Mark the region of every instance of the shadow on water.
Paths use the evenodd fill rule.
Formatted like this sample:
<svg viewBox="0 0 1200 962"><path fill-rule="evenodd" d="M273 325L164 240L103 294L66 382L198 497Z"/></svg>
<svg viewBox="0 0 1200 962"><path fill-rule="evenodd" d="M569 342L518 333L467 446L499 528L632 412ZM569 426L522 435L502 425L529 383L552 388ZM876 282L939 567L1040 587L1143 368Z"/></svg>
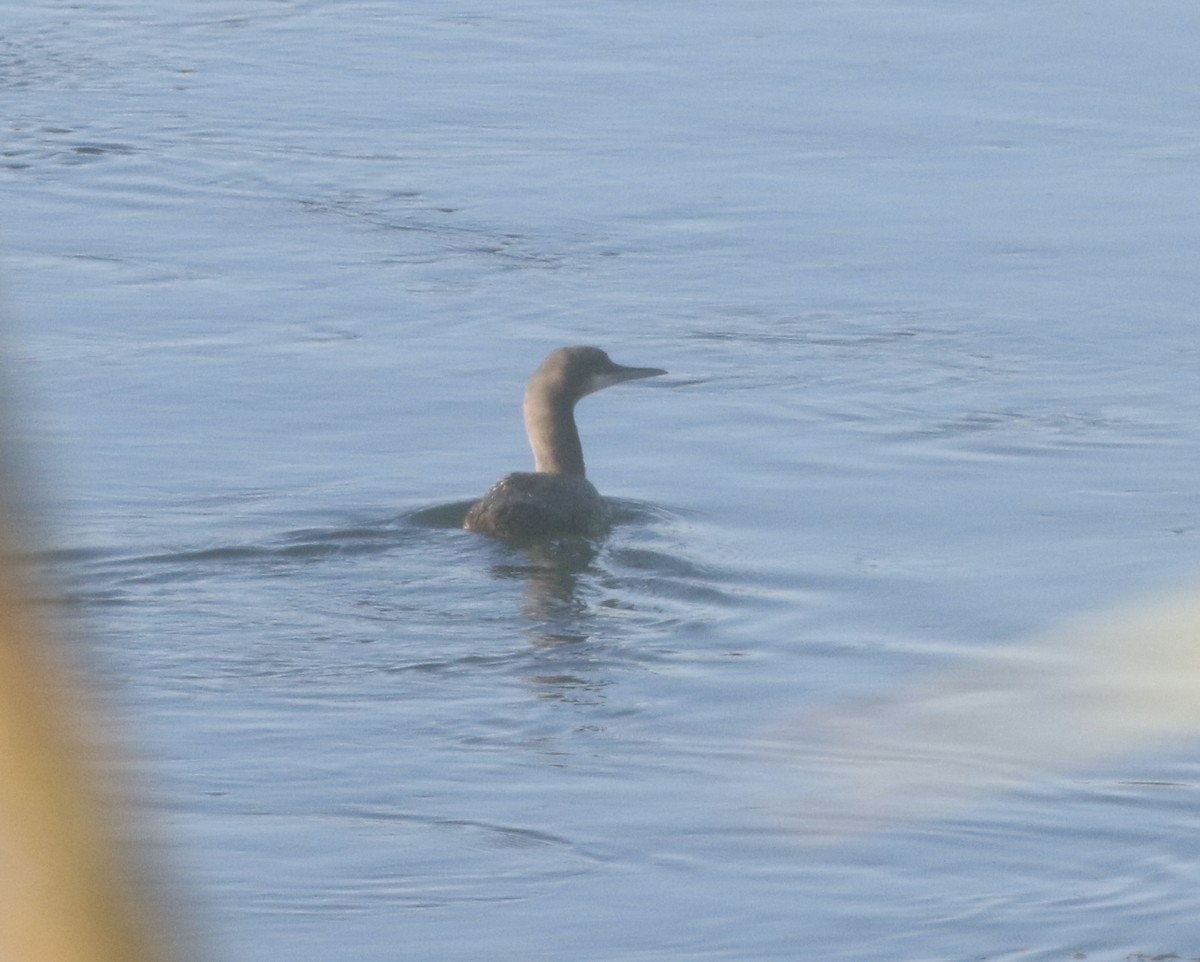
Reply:
<svg viewBox="0 0 1200 962"><path fill-rule="evenodd" d="M366 673L451 673L512 675L536 686L539 696L575 699L608 684L617 673L653 671L662 659L678 658L680 629L710 623L747 599L745 577L706 560L703 526L685 513L639 502L613 499L615 526L604 540L566 539L516 545L461 530L470 501L437 504L392 517L336 519L329 525L260 532L257 536L146 551L124 546L75 548L46 553L36 560L60 584L62 597L84 609L121 609L138 622L157 618L176 632L181 611L209 626L176 652L207 659L221 675L350 677Z"/></svg>
<svg viewBox="0 0 1200 962"><path fill-rule="evenodd" d="M379 554L395 550L411 537L394 519L345 526L294 530L256 543L224 543L146 553L128 551L118 547L72 548L43 552L31 559L42 566L61 570L67 568L90 574L89 582L95 586L106 584L110 587L198 580L240 566L248 566L262 573L281 573L322 559ZM106 598L94 596L79 600L102 603ZM106 600L118 603L119 597L115 594Z"/></svg>
<svg viewBox="0 0 1200 962"><path fill-rule="evenodd" d="M466 515L474 500L468 500L436 505L412 511L400 516L404 522L419 527L437 529L462 529Z"/></svg>

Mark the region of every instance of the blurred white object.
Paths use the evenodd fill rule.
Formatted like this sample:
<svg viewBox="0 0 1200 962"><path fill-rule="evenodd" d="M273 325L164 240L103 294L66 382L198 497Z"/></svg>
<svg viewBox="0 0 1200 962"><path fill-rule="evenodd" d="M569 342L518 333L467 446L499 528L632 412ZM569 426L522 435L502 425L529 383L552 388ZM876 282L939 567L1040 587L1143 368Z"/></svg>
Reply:
<svg viewBox="0 0 1200 962"><path fill-rule="evenodd" d="M1158 741L1200 734L1200 588L1078 619L1020 644L875 700L830 706L790 720L771 737L768 752L774 761L773 804L800 834L835 835L864 830L890 821L934 815L971 799L1017 787L1043 775L1074 772L1098 758L1122 755Z"/></svg>

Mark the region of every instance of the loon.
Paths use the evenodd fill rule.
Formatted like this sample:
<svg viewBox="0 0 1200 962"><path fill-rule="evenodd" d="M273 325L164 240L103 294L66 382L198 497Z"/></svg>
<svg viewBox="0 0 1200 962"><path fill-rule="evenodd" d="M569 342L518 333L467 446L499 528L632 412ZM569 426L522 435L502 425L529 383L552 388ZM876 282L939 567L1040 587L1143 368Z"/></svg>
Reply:
<svg viewBox="0 0 1200 962"><path fill-rule="evenodd" d="M500 537L531 539L570 535L595 536L602 534L612 521L610 509L595 487L586 479L582 449L574 417L574 405L586 395L624 381L667 374L659 368L628 367L615 364L604 351L592 346L561 347L550 353L528 381L523 406L525 427L535 459L535 472L517 472L503 477L468 511L463 526L468 530Z"/></svg>

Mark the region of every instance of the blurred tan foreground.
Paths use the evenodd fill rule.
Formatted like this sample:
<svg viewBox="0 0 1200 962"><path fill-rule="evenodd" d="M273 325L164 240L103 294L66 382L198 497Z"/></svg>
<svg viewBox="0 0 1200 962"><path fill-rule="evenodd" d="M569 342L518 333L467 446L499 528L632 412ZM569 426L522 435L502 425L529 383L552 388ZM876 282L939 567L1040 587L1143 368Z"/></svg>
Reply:
<svg viewBox="0 0 1200 962"><path fill-rule="evenodd" d="M0 516L0 961L15 962L161 962L173 957L162 923L152 920L139 895L133 857L118 840L119 800L103 780L113 777L111 759L105 759L105 735L44 614L29 600L31 595L13 549L13 531Z"/></svg>

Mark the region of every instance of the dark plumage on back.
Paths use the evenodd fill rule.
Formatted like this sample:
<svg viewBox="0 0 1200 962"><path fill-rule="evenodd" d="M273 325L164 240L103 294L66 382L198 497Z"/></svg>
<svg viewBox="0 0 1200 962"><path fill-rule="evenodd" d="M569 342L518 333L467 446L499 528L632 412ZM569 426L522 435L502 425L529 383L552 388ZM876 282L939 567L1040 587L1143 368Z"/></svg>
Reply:
<svg viewBox="0 0 1200 962"><path fill-rule="evenodd" d="M535 539L564 535L599 536L611 522L611 514L607 504L594 486L584 477L526 472L506 475L490 489L482 500L472 506L464 522L467 529L512 539L526 538Z"/></svg>

